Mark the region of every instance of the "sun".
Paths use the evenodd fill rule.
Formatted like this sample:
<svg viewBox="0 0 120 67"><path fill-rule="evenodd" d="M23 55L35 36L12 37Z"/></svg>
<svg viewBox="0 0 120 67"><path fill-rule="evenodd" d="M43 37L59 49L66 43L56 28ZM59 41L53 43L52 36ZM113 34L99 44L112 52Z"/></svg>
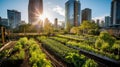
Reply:
<svg viewBox="0 0 120 67"><path fill-rule="evenodd" d="M45 19L45 15L43 14L38 16L38 20L44 21Z"/></svg>

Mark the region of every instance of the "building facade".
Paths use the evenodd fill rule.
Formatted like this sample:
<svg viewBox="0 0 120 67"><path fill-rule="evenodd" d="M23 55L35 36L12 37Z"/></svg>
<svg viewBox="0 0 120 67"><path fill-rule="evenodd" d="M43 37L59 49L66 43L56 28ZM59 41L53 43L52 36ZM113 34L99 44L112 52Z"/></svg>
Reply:
<svg viewBox="0 0 120 67"><path fill-rule="evenodd" d="M55 18L54 23L54 27L57 28L58 28L58 20L59 19Z"/></svg>
<svg viewBox="0 0 120 67"><path fill-rule="evenodd" d="M105 27L109 27L110 26L111 18L110 16L105 16Z"/></svg>
<svg viewBox="0 0 120 67"><path fill-rule="evenodd" d="M79 0L68 0L65 4L65 22L66 22L65 26L67 29L68 23L70 27L77 26L79 26L81 22L81 5Z"/></svg>
<svg viewBox="0 0 120 67"><path fill-rule="evenodd" d="M29 20L28 20L30 24L34 24L36 21L37 23L37 21L39 17L43 12L43 0L29 0L28 11L28 15L29 19L28 17Z"/></svg>
<svg viewBox="0 0 120 67"><path fill-rule="evenodd" d="M100 20L98 19L97 18L96 23L99 27L100 25Z"/></svg>
<svg viewBox="0 0 120 67"><path fill-rule="evenodd" d="M111 7L111 22L110 26L115 27L120 27L120 0L112 0Z"/></svg>
<svg viewBox="0 0 120 67"><path fill-rule="evenodd" d="M82 10L82 22L85 21L91 21L92 19L92 10L88 8L86 8Z"/></svg>
<svg viewBox="0 0 120 67"><path fill-rule="evenodd" d="M8 27L9 26L8 21L8 19L4 18L2 18L1 21L0 25L1 24L3 26Z"/></svg>
<svg viewBox="0 0 120 67"><path fill-rule="evenodd" d="M21 12L19 12L16 10L7 10L8 21L8 25L9 25L11 29L13 29L19 26L19 25L21 21Z"/></svg>

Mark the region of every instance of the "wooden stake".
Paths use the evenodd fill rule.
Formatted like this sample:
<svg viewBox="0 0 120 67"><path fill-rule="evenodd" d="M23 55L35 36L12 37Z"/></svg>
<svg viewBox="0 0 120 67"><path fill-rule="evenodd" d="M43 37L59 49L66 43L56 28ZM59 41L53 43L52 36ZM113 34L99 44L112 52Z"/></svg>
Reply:
<svg viewBox="0 0 120 67"><path fill-rule="evenodd" d="M4 35L5 31L4 33L4 27L1 27L2 38L2 42L4 45L5 41L5 37L4 39L5 36Z"/></svg>

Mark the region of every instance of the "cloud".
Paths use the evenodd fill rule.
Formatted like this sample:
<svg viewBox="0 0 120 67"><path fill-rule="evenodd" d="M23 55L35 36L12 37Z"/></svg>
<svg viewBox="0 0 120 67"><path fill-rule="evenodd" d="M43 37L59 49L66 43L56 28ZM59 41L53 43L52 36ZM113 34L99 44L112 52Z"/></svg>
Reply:
<svg viewBox="0 0 120 67"><path fill-rule="evenodd" d="M53 11L57 13L62 16L65 16L65 10L61 7L57 5L54 9L53 7Z"/></svg>

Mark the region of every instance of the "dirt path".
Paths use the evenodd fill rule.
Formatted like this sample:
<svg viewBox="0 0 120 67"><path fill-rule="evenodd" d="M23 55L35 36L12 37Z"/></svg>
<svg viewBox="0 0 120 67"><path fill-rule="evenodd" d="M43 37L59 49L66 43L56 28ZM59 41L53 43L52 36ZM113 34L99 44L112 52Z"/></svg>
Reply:
<svg viewBox="0 0 120 67"><path fill-rule="evenodd" d="M23 62L20 67L31 67L29 63L29 53L28 49L24 49L25 51L25 60L24 58Z"/></svg>

